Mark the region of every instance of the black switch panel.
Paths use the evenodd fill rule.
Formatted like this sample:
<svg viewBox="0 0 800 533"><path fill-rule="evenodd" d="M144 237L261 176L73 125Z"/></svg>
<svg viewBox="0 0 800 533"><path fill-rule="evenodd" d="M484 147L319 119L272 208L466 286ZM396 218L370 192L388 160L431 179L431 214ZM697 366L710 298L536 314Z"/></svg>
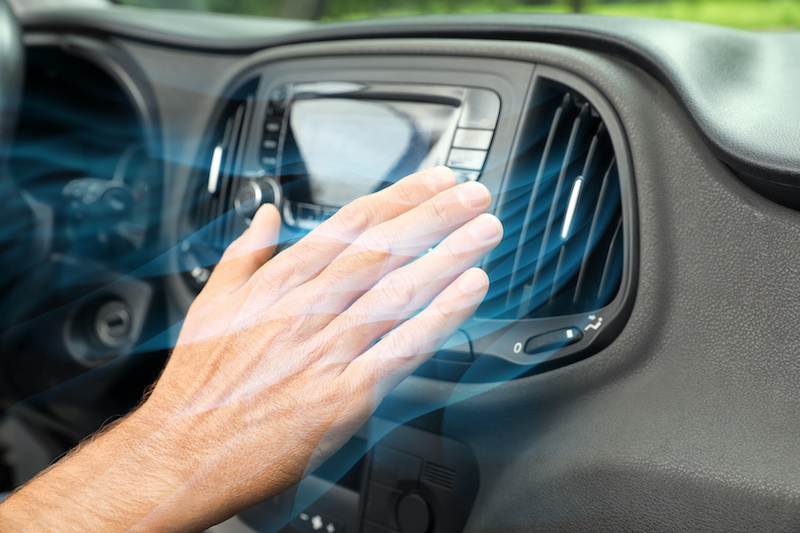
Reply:
<svg viewBox="0 0 800 533"><path fill-rule="evenodd" d="M451 439L402 425L379 442L372 451L367 485L362 498L362 531L372 531L384 533L454 533L462 531L478 489L478 471L472 452L466 445Z"/></svg>

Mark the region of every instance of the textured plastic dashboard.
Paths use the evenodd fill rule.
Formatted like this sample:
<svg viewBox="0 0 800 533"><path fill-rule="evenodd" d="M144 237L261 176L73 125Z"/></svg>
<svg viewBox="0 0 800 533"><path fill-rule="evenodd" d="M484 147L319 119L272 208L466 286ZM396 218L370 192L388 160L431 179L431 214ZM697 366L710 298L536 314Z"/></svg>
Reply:
<svg viewBox="0 0 800 533"><path fill-rule="evenodd" d="M126 22L110 11L96 19L80 14L27 21L27 31L118 32L114 42L138 61L153 87L162 117L167 161L191 161L198 146L183 140L206 124L226 83L246 67L268 58L358 54L363 46L380 45L397 54L505 58L555 66L588 81L609 101L627 136L636 183L639 218L639 279L636 303L620 336L598 355L557 371L494 385L454 384L422 378L406 380L378 414L401 423L428 412L431 407L462 400L412 423L466 443L477 458L481 484L465 531L796 531L800 522L800 423L800 368L798 336L800 288L800 220L796 212L767 200L740 182L739 176L792 189L800 170L797 141L800 106L790 107L800 74L800 63L794 60L797 35L759 35L693 25L580 17L501 17L483 22L471 18L345 24L260 39L237 40L224 31L201 46L200 38L153 29L146 16ZM237 63L239 56L257 47L292 42L378 35L399 37L379 43L341 43L268 50ZM165 205L176 206L192 171L172 163L167 174L172 178ZM172 303L181 308L191 296L172 286ZM484 38L480 40L416 39L431 35ZM544 40L561 44L509 42L513 40ZM174 238L173 229L163 228L164 239Z"/></svg>

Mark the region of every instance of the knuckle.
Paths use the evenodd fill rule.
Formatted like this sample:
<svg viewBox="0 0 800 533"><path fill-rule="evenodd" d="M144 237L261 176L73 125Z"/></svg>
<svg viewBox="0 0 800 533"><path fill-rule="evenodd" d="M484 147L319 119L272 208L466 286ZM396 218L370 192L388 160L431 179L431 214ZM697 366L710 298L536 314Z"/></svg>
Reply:
<svg viewBox="0 0 800 533"><path fill-rule="evenodd" d="M383 264L393 255L393 239L384 232L370 231L362 235L354 244L357 251L352 254L355 258L357 264L367 266L377 264Z"/></svg>
<svg viewBox="0 0 800 533"><path fill-rule="evenodd" d="M451 322L458 309L458 303L457 299L452 299L443 301L437 298L428 306L430 319L436 327L445 327Z"/></svg>
<svg viewBox="0 0 800 533"><path fill-rule="evenodd" d="M321 269L324 265L314 264L312 252L300 246L303 242L296 245L274 259L266 264L259 272L260 280L264 282L266 287L274 290L276 294L286 287L295 287L313 277L317 267Z"/></svg>
<svg viewBox="0 0 800 533"><path fill-rule="evenodd" d="M268 275L263 269L254 275L255 279L253 290L261 302L272 302L281 289L281 283L278 281L283 278L278 276Z"/></svg>
<svg viewBox="0 0 800 533"><path fill-rule="evenodd" d="M413 206L418 204L418 199L414 193L420 186L409 183L402 183L392 191L394 196L393 201L398 204L406 206ZM425 189L432 189L432 187L424 184Z"/></svg>
<svg viewBox="0 0 800 533"><path fill-rule="evenodd" d="M371 203L364 198L359 198L339 209L335 216L338 224L340 224L345 233L349 235L356 235L365 231L369 226L372 216L371 217L372 210Z"/></svg>
<svg viewBox="0 0 800 533"><path fill-rule="evenodd" d="M433 223L437 227L447 227L452 226L453 222L449 207L446 203L434 201L429 206L429 215Z"/></svg>
<svg viewBox="0 0 800 533"><path fill-rule="evenodd" d="M272 326L279 331L282 338L285 339L297 340L307 338L312 332L310 326L312 315L309 311L302 308L302 306L289 306L290 308L285 308L272 320Z"/></svg>
<svg viewBox="0 0 800 533"><path fill-rule="evenodd" d="M383 301L387 309L396 312L403 310L412 304L418 292L415 281L404 270L399 270L384 278L380 291L379 296Z"/></svg>
<svg viewBox="0 0 800 533"><path fill-rule="evenodd" d="M422 337L422 333L413 323L409 322L401 328L395 330L392 334L393 335L391 347L388 355L391 357L406 357L415 354L418 350L419 341Z"/></svg>

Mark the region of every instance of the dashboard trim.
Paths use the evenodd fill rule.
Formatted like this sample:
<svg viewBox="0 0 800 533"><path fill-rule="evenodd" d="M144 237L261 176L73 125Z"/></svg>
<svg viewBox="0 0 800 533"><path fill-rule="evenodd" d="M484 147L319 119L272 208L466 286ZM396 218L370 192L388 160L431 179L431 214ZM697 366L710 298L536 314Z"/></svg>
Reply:
<svg viewBox="0 0 800 533"><path fill-rule="evenodd" d="M800 122L800 112L781 104L794 99L794 88L800 85L800 66L794 60L794 51L800 47L800 33L756 33L689 22L558 14L489 14L394 18L321 24L207 14L158 13L140 9L119 7L111 9L77 9L27 15L22 21L26 32L55 31L109 34L143 43L213 54L239 55L291 44L384 38L424 40L437 37L499 41L535 41L601 51L623 58L656 77L683 104L718 157L735 170L741 179L763 194L784 205L800 209L800 153L795 148L800 138L795 125ZM185 28L203 28L202 35Z"/></svg>

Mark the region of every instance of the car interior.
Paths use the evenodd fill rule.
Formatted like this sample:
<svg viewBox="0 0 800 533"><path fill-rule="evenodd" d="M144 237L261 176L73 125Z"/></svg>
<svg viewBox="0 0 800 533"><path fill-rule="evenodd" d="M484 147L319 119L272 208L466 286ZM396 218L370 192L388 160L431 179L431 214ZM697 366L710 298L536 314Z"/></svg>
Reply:
<svg viewBox="0 0 800 533"><path fill-rule="evenodd" d="M438 352L388 396L367 424L337 453L296 487L209 529L215 533L263 531L349 533L708 531L800 531L800 277L800 33L745 31L692 22L571 14L517 13L415 16L324 22L69 2L49 9L24 10L0 0L0 258L0 492L10 493L102 426L133 409L162 370L190 304L202 289L227 245L247 228L260 205L273 203L282 215L281 250L290 246L347 203L421 169L446 164L461 182L479 180L493 193L490 207L506 228L502 242L481 264L492 280L488 296L476 312Z"/></svg>

